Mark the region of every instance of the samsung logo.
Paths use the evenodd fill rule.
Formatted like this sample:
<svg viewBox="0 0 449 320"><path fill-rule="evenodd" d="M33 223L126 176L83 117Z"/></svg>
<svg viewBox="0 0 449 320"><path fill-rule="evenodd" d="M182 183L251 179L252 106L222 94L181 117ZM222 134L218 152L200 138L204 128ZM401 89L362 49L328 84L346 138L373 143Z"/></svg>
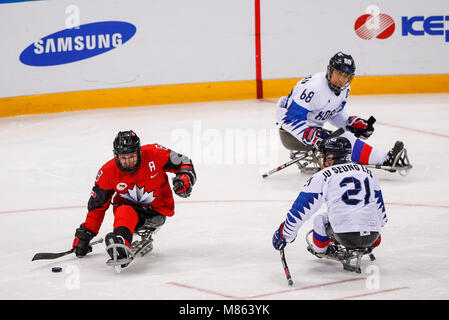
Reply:
<svg viewBox="0 0 449 320"><path fill-rule="evenodd" d="M32 66L49 66L65 64L93 57L114 49L122 45L134 36L136 32L136 27L130 23L118 21L108 21L106 22L99 22L81 25L77 28L62 30L42 38L28 46L21 54L19 59L24 64Z"/></svg>
<svg viewBox="0 0 449 320"><path fill-rule="evenodd" d="M122 35L119 33L115 33L113 34L104 34L83 36L69 37L50 38L45 40L40 40L34 43L34 53L37 54L61 52L74 51L81 51L85 49L90 50L100 49L105 48L114 48L122 44Z"/></svg>

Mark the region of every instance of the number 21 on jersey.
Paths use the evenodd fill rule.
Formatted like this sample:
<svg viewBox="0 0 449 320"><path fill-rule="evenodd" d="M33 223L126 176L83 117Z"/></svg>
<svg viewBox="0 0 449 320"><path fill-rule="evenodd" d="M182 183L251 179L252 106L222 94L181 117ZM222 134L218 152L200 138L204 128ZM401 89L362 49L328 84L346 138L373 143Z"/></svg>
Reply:
<svg viewBox="0 0 449 320"><path fill-rule="evenodd" d="M350 184L353 184L354 188L350 189L343 193L341 198L344 203L348 205L356 205L364 200L364 205L368 205L371 193L369 179L368 177L363 180L363 187L360 180L354 177L346 177L340 181L340 187L344 188ZM353 197L358 195L362 190L364 187L364 196L363 200L362 200L357 197Z"/></svg>

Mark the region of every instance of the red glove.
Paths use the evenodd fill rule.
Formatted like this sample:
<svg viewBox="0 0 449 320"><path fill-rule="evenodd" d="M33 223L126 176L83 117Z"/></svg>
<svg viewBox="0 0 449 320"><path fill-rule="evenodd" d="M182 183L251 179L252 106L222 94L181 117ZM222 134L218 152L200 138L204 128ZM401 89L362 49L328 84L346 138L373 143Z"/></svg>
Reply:
<svg viewBox="0 0 449 320"><path fill-rule="evenodd" d="M185 198L189 197L191 193L192 189L192 185L190 176L186 173L178 173L173 180L173 189L178 196Z"/></svg>

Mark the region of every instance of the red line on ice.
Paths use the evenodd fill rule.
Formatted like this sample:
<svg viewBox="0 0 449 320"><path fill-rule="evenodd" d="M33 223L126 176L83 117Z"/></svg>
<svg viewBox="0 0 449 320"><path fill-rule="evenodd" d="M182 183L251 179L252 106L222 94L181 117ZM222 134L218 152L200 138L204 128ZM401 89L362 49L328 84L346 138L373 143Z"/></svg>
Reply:
<svg viewBox="0 0 449 320"><path fill-rule="evenodd" d="M242 299L242 298L234 296L224 294L210 290L205 289L189 285L179 283L175 282L169 282L168 284L176 286L194 290L210 294L215 295L222 297L227 298L238 300Z"/></svg>
<svg viewBox="0 0 449 320"><path fill-rule="evenodd" d="M18 210L0 211L0 214L17 213L29 212L38 211L58 210L73 209L75 209L86 208L87 211L87 207L88 206L67 206L65 207L59 207L41 208L23 209Z"/></svg>
<svg viewBox="0 0 449 320"><path fill-rule="evenodd" d="M432 132L418 129L412 128L394 124L385 123L381 122L377 122L377 124L386 126L398 128L410 131L412 131L425 134L437 136L445 138L449 138L449 135Z"/></svg>
<svg viewBox="0 0 449 320"><path fill-rule="evenodd" d="M363 294L356 295L340 298L334 299L337 300L345 300L350 299L363 297L368 296L385 293L395 291L406 289L410 288L408 287L400 287L396 288L388 289L385 290L375 291Z"/></svg>
<svg viewBox="0 0 449 320"><path fill-rule="evenodd" d="M222 297L238 300L254 299L258 299L264 297L282 294L299 291L318 288L344 283L355 281L365 280L367 277L362 277L360 278L356 278L343 280L324 283L298 288L279 291L246 297L240 297L224 294L214 291L193 286L179 283L175 282L169 282L169 284L197 291L203 292Z"/></svg>
<svg viewBox="0 0 449 320"><path fill-rule="evenodd" d="M238 203L251 202L256 203L279 202L293 202L294 199L287 199L281 200L272 199L274 200L254 199L239 199L241 200L235 199L237 200L204 200L182 201L175 201L176 205L181 204L211 203ZM22 209L16 210L0 211L0 214L19 213L31 212L38 211L61 210L72 209L86 209L87 214L87 206L67 206L65 207L52 207L42 208ZM449 209L449 205L436 205L424 204L408 203L386 202L387 205L403 206L410 207L417 207L415 206L434 208Z"/></svg>
<svg viewBox="0 0 449 320"><path fill-rule="evenodd" d="M284 290L275 292L257 295L251 296L244 299L258 299L262 297L264 297L282 294L299 291L310 289L320 288L323 287L333 285L350 282L355 281L365 280L366 278L367 277L363 277L359 278L355 278L337 281L330 282L303 287L291 289Z"/></svg>

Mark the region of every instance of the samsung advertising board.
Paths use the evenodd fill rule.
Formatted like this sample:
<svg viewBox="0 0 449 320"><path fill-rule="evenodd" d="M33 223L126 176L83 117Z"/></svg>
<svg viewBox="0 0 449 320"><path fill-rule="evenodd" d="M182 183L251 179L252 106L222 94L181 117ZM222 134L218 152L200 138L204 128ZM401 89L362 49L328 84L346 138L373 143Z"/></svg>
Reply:
<svg viewBox="0 0 449 320"><path fill-rule="evenodd" d="M85 24L75 28L65 29L46 36L34 42L24 49L19 58L23 64L31 66L52 66L70 63L90 58L104 53L114 49L122 45L132 38L136 32L136 27L131 23L119 21L104 21Z"/></svg>

